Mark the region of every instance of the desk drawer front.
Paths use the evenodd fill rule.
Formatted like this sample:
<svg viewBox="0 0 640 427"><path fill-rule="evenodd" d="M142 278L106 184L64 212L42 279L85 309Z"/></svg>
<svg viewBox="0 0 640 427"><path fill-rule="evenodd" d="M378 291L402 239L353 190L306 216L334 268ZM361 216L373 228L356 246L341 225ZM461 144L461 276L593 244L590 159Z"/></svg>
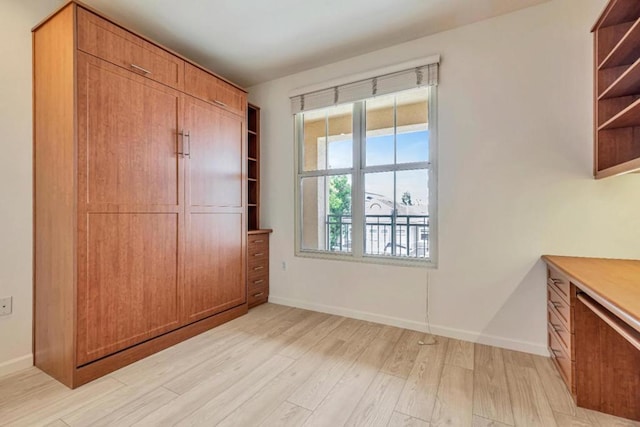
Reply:
<svg viewBox="0 0 640 427"><path fill-rule="evenodd" d="M547 284L555 288L559 295L563 298L569 303L571 302L571 297L570 295L571 287L569 279L557 273L555 270L549 269L548 274Z"/></svg>
<svg viewBox="0 0 640 427"><path fill-rule="evenodd" d="M573 363L570 357L566 352L557 334L552 326L548 323L548 340L551 357L558 369L569 390L573 391Z"/></svg>
<svg viewBox="0 0 640 427"><path fill-rule="evenodd" d="M566 353L571 356L571 360L575 360L575 355L572 343L573 339L571 332L569 332L565 324L560 317L553 306L550 303L548 306L548 324L556 333Z"/></svg>
<svg viewBox="0 0 640 427"><path fill-rule="evenodd" d="M563 298L560 295L554 286L547 285L548 304L554 307L563 325L568 332L573 333L573 329L571 312L571 308L568 302Z"/></svg>

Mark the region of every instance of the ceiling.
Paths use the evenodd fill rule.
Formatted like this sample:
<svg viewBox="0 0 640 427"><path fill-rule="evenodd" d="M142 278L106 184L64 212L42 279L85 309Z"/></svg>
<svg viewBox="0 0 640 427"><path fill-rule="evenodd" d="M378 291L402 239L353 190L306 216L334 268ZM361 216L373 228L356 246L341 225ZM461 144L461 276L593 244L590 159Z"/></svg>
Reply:
<svg viewBox="0 0 640 427"><path fill-rule="evenodd" d="M344 59L449 29L542 3L549 0L265 0L84 0L89 5L122 23L245 87Z"/></svg>

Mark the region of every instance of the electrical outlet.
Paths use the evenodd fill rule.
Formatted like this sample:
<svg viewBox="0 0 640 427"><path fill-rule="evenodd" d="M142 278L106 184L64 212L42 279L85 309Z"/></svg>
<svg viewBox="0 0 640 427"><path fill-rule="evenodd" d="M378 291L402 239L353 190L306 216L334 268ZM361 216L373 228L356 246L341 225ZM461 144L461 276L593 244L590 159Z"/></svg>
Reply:
<svg viewBox="0 0 640 427"><path fill-rule="evenodd" d="M285 271L287 270L287 265L286 261L282 261L282 270Z"/></svg>
<svg viewBox="0 0 640 427"><path fill-rule="evenodd" d="M12 297L7 297L3 298L0 298L0 316L9 315L12 313Z"/></svg>

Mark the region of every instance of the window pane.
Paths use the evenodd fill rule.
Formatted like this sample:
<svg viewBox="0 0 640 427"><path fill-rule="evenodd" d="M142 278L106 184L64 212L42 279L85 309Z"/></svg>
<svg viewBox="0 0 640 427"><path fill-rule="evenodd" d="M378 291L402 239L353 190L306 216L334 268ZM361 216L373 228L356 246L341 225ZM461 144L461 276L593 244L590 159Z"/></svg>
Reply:
<svg viewBox="0 0 640 427"><path fill-rule="evenodd" d="M353 155L352 127L353 117L352 119L353 104L346 104L321 110L304 113L303 138L302 144L303 162L303 171L310 171L343 168L351 168Z"/></svg>
<svg viewBox="0 0 640 427"><path fill-rule="evenodd" d="M429 160L429 143L427 99L428 93L427 89L419 89L401 93L396 96L396 122L397 126L396 139L396 163L424 162Z"/></svg>
<svg viewBox="0 0 640 427"><path fill-rule="evenodd" d="M369 166L381 165L394 163L394 109L395 95L390 95L372 99L365 102L366 112L366 165Z"/></svg>
<svg viewBox="0 0 640 427"><path fill-rule="evenodd" d="M428 172L425 168L419 170L400 171L396 172L396 205L397 213L395 225L396 256L415 258L429 258L429 218Z"/></svg>
<svg viewBox="0 0 640 427"><path fill-rule="evenodd" d="M302 238L301 245L302 249L321 250L340 252L351 252L351 240L352 236L351 219L352 180L351 175L337 175L335 176L303 178L301 184L302 206L301 210L302 226Z"/></svg>
<svg viewBox="0 0 640 427"><path fill-rule="evenodd" d="M326 147L327 157L327 169L353 168L353 104L345 105L331 108L328 113L328 135Z"/></svg>
<svg viewBox="0 0 640 427"><path fill-rule="evenodd" d="M428 173L426 169L406 171L371 173L365 174L365 255L385 255L418 258L427 258L429 254L428 240L429 236L428 195Z"/></svg>
<svg viewBox="0 0 640 427"><path fill-rule="evenodd" d="M382 172L380 173L369 173L365 174L365 236L365 253L371 255L393 255L392 234L392 222L394 210L394 172Z"/></svg>

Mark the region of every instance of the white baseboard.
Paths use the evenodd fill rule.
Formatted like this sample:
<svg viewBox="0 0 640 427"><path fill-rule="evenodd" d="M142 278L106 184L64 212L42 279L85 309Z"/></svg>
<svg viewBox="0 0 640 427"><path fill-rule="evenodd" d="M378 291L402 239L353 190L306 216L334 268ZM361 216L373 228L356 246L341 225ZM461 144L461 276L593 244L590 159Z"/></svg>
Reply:
<svg viewBox="0 0 640 427"><path fill-rule="evenodd" d="M342 307L311 303L305 301L269 295L269 302L282 305L300 308L378 323L422 332L426 332L426 325L423 323L405 319L350 309ZM548 350L546 346L531 342L510 339L502 337L484 334L477 332L463 330L437 325L431 325L431 332L436 335L513 350L525 352L545 356L549 356Z"/></svg>
<svg viewBox="0 0 640 427"><path fill-rule="evenodd" d="M0 363L0 377L22 370L26 369L33 366L33 354L27 354L27 355L9 360L5 362Z"/></svg>

